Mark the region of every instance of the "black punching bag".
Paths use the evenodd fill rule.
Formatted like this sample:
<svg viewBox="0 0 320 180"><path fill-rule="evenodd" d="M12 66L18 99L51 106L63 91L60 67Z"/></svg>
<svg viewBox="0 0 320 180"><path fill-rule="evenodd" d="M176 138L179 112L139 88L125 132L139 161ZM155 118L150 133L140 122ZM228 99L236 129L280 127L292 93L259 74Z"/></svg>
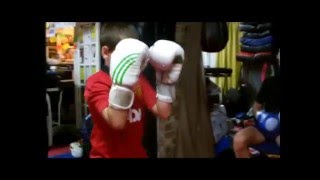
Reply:
<svg viewBox="0 0 320 180"><path fill-rule="evenodd" d="M171 22L167 23L156 23L156 40L164 39L166 40L175 41L175 35L176 27L176 23L174 22Z"/></svg>
<svg viewBox="0 0 320 180"><path fill-rule="evenodd" d="M165 39L174 41L175 37L175 23L167 23L145 22L138 22L134 24L139 34L139 39L150 47L158 40ZM147 111L146 116L146 121L145 125L144 130L143 144L149 157L152 158L157 158L157 120L155 116L151 112ZM144 69L143 73L153 87L156 88L155 71L150 64Z"/></svg>
<svg viewBox="0 0 320 180"><path fill-rule="evenodd" d="M226 45L228 41L228 30L227 23L225 22L211 22L209 23L205 22L207 23L202 23L201 36L201 43L202 51L209 52L218 52L225 48Z"/></svg>
<svg viewBox="0 0 320 180"><path fill-rule="evenodd" d="M142 141L142 143L144 147L149 158L156 158L157 156L157 128L156 119L154 115L150 112L146 110L146 122L144 125L144 133ZM156 36L155 34L156 30L155 27L155 23L140 22L134 24L139 34L139 40L143 41L149 47L153 45L156 40ZM156 85L155 80L155 72L153 68L149 63L143 72L143 75L147 78L150 84L155 88Z"/></svg>
<svg viewBox="0 0 320 180"><path fill-rule="evenodd" d="M134 24L137 30L138 30L139 36L139 40L143 41L145 44L149 46L149 47L153 45L156 40L156 23L140 22Z"/></svg>

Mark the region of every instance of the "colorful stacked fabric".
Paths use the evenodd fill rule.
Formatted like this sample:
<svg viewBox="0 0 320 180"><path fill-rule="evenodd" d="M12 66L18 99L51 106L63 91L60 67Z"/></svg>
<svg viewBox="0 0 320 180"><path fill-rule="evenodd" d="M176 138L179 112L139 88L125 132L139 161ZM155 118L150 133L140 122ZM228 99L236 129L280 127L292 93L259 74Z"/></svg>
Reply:
<svg viewBox="0 0 320 180"><path fill-rule="evenodd" d="M267 22L261 22L263 23L255 22L241 22L240 25L239 29L244 32L243 36L240 40L241 44L241 51L237 56L237 60L239 61L246 62L259 61L263 61L274 60L274 54L272 53L273 37L271 33L271 30L272 24Z"/></svg>

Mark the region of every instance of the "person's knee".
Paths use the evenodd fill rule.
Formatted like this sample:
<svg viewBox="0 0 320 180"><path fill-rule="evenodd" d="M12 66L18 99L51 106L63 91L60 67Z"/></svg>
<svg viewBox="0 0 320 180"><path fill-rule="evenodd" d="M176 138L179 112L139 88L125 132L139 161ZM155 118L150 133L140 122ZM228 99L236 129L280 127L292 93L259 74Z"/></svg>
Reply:
<svg viewBox="0 0 320 180"><path fill-rule="evenodd" d="M233 146L235 151L243 150L244 149L248 148L248 138L244 135L246 134L239 134L239 133L235 135L233 142Z"/></svg>

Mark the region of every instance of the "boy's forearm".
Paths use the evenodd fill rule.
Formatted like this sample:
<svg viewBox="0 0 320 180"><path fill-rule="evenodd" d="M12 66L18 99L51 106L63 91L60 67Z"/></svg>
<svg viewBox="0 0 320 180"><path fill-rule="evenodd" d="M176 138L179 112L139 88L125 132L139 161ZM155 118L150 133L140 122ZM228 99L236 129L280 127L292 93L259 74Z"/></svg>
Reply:
<svg viewBox="0 0 320 180"><path fill-rule="evenodd" d="M115 109L111 107L108 107L103 110L103 117L110 126L114 129L119 130L124 129L125 125L126 125L128 116L128 111L130 110L121 110Z"/></svg>
<svg viewBox="0 0 320 180"><path fill-rule="evenodd" d="M156 105L156 112L157 116L161 119L166 120L170 117L172 110L172 103L165 102L160 100L157 100L155 107Z"/></svg>

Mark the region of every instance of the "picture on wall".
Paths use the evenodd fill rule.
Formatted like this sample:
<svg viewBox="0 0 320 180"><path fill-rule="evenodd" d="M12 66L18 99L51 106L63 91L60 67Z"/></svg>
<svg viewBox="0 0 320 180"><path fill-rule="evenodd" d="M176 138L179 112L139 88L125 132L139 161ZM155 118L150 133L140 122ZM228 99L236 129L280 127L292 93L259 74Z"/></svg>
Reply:
<svg viewBox="0 0 320 180"><path fill-rule="evenodd" d="M79 47L80 53L80 63L84 63L84 50L82 46L80 49Z"/></svg>
<svg viewBox="0 0 320 180"><path fill-rule="evenodd" d="M96 45L94 44L92 44L91 47L92 56L93 60L93 62L96 56Z"/></svg>

